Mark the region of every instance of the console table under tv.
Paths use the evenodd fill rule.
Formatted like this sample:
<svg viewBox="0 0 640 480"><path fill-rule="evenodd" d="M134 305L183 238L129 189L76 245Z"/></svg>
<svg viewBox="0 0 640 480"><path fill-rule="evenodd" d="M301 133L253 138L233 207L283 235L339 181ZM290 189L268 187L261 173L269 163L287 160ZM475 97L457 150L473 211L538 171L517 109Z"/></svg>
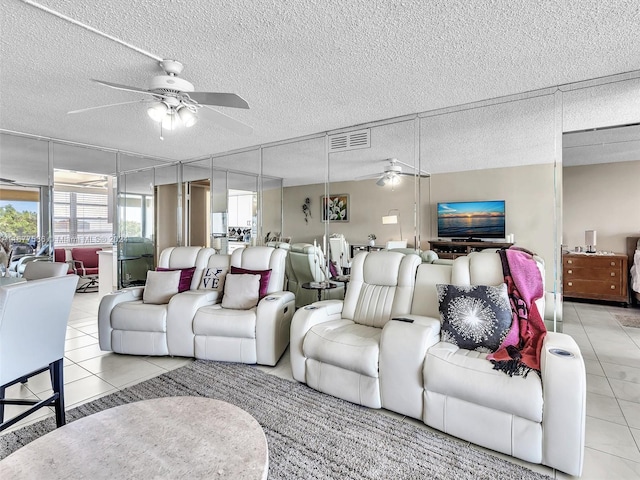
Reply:
<svg viewBox="0 0 640 480"><path fill-rule="evenodd" d="M437 253L439 258L444 259L455 259L456 257L468 255L469 253L486 249L492 249L507 248L514 244L512 243L504 242L482 241L466 241L468 240L460 241L430 240L430 249Z"/></svg>

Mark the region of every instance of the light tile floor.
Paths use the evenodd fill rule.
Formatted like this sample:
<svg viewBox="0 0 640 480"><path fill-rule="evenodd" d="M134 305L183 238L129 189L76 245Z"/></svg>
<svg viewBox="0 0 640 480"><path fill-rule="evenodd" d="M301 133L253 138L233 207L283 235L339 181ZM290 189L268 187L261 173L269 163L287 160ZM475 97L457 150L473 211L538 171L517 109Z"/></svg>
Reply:
<svg viewBox="0 0 640 480"><path fill-rule="evenodd" d="M622 327L614 318L615 313L640 314L640 309L623 308L614 306L584 303L564 302L564 332L574 337L579 345L585 360L587 375L587 407L585 460L582 478L586 480L621 479L640 479L640 328ZM76 294L68 325L64 372L67 409L187 364L191 359L164 357L141 357L115 354L101 351L98 346L97 319L98 293ZM13 386L8 391L7 396L29 398L42 397L51 391L47 372L22 385ZM292 381L288 352L275 367L258 367L263 371ZM491 453L561 479L574 478L543 466L530 464L486 450ZM53 414L50 409L42 409L39 413L31 416L19 423L15 429ZM422 422L382 410L387 414L427 428ZM6 407L8 416L21 407Z"/></svg>

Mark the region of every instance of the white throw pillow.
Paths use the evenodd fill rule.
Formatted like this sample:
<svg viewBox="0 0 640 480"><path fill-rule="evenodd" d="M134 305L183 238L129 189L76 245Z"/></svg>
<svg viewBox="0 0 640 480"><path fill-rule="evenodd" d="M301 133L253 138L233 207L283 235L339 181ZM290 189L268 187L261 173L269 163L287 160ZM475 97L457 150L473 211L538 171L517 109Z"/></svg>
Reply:
<svg viewBox="0 0 640 480"><path fill-rule="evenodd" d="M143 294L143 302L149 304L167 304L173 295L178 294L178 290L181 274L180 270L170 271L155 271L149 270L147 273L147 278Z"/></svg>
<svg viewBox="0 0 640 480"><path fill-rule="evenodd" d="M224 294L222 300L222 308L247 310L256 306L259 300L260 275L246 274L227 274L224 286Z"/></svg>

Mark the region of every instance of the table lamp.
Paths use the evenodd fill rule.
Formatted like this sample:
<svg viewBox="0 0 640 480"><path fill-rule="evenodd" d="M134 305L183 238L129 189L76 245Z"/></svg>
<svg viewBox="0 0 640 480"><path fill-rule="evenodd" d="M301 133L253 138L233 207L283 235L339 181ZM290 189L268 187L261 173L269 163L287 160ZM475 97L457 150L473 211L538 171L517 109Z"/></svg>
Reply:
<svg viewBox="0 0 640 480"><path fill-rule="evenodd" d="M585 232L585 236L586 252L589 253L596 253L596 248L595 250L596 242L596 230L586 230Z"/></svg>

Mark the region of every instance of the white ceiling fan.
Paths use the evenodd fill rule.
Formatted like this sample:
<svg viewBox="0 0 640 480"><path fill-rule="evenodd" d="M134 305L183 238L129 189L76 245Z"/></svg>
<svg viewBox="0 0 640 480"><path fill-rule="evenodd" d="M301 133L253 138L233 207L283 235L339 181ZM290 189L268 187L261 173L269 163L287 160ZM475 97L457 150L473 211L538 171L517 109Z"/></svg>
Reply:
<svg viewBox="0 0 640 480"><path fill-rule="evenodd" d="M377 178L376 185L383 186L390 184L393 186L397 185L400 181L401 176L418 176L421 178L425 178L431 176L426 171L419 170L414 167L395 158L384 160L390 163L385 166L383 172L379 174L374 174L361 177L357 179ZM402 166L408 167L411 171L410 173L403 172Z"/></svg>
<svg viewBox="0 0 640 480"><path fill-rule="evenodd" d="M123 102L75 110L67 113L72 114L103 108L135 103L148 103L147 113L152 119L161 125L161 139L163 130L173 130L180 127L191 127L197 122L199 111L206 112L211 120L230 130L247 136L253 132L253 128L240 121L226 115L212 108L214 106L249 109L248 103L241 96L231 93L205 92L196 92L193 84L182 78L178 77L184 67L180 62L173 60L161 60L158 65L165 71L163 75L154 76L151 80L148 89L128 86L105 81L92 79L96 83L115 89L134 92L148 96L140 100Z"/></svg>

